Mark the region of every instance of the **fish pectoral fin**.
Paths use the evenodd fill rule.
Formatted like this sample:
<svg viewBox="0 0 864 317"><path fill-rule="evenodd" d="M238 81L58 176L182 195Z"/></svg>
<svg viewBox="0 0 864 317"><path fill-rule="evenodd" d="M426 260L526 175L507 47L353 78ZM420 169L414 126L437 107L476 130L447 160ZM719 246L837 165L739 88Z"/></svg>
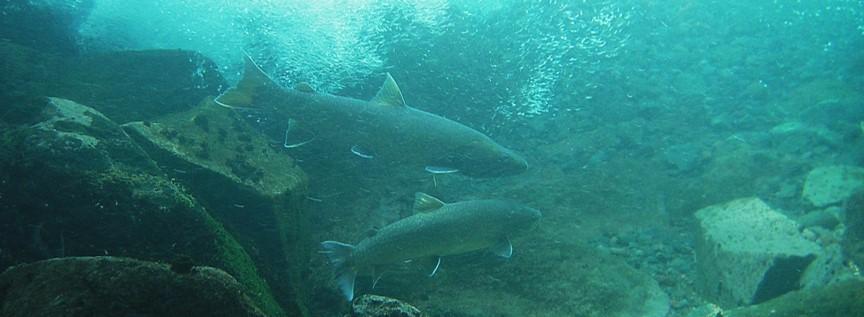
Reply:
<svg viewBox="0 0 864 317"><path fill-rule="evenodd" d="M266 89L278 88L274 81L268 77L260 67L253 61L249 55L245 55L245 63L244 74L237 86L229 89L219 96L213 101L222 106L230 108L255 108L255 97L259 94L261 90Z"/></svg>
<svg viewBox="0 0 864 317"><path fill-rule="evenodd" d="M387 72L385 80L375 97L369 102L384 106L405 107L406 105L400 89L391 75Z"/></svg>
<svg viewBox="0 0 864 317"><path fill-rule="evenodd" d="M507 237L505 237L500 241L491 247L490 251L496 255L504 258L508 258L512 257L513 249L512 245Z"/></svg>
<svg viewBox="0 0 864 317"><path fill-rule="evenodd" d="M434 174L448 174L455 173L459 172L459 169L454 168L445 166L433 166L429 165L431 166L425 166L424 170L427 172Z"/></svg>
<svg viewBox="0 0 864 317"><path fill-rule="evenodd" d="M353 145L350 149L351 153L361 158L366 159L373 159L374 155L372 151L359 145Z"/></svg>
<svg viewBox="0 0 864 317"><path fill-rule="evenodd" d="M424 212L429 212L440 209L446 204L437 198L425 193L417 192L415 195L415 199L413 209L415 213Z"/></svg>
<svg viewBox="0 0 864 317"><path fill-rule="evenodd" d="M440 266L441 262L441 256L437 257L437 261L432 271L428 276L431 277L433 277L437 272Z"/></svg>

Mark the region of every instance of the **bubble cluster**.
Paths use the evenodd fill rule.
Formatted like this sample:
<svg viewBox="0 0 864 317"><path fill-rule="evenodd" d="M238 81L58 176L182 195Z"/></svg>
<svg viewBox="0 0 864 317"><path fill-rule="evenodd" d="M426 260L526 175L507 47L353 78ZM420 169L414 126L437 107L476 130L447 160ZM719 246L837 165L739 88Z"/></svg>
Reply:
<svg viewBox="0 0 864 317"><path fill-rule="evenodd" d="M335 0L308 1L274 0L235 1L223 0L144 0L112 1L96 0L96 7L80 30L83 35L99 43L93 46L112 49L188 49L202 52L223 67L227 78L235 80L239 77L243 51L257 60L270 75L285 85L291 85L299 81L307 82L319 91L332 92L381 70L386 64L387 39L380 35L392 29L394 16L404 18L421 27L436 28L442 21L448 4L445 0L391 2L368 0L339 1ZM402 32L401 37L413 36Z"/></svg>
<svg viewBox="0 0 864 317"><path fill-rule="evenodd" d="M588 78L594 73L601 71L601 65L604 61L618 56L627 45L630 35L626 31L631 23L632 7L609 1L587 2L557 1L536 1L519 8L515 8L514 12L532 12L522 17L517 17L511 22L515 28L505 41L520 43L515 52L516 56L508 62L512 65L510 69L524 72L516 78L526 78L522 81L518 94L514 94L495 109L499 114L510 120L535 117L543 115L555 115L559 110L567 110L555 104L556 94L560 94L559 84L563 80L571 80L575 78ZM567 95L574 91L565 91Z"/></svg>

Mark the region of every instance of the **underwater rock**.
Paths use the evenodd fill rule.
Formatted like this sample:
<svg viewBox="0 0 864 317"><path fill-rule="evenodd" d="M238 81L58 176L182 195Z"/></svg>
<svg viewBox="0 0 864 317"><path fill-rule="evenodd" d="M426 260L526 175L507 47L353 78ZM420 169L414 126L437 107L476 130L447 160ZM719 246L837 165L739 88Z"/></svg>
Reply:
<svg viewBox="0 0 864 317"><path fill-rule="evenodd" d="M515 243L514 256L505 262L486 252L443 258L439 272L431 279L426 268L413 277L390 272L378 282L376 293L388 296L396 296L423 309L423 313L433 316L481 317L490 316L512 317L521 316L649 317L666 317L670 310L670 299L651 276L633 268L618 258L604 253L586 244L560 241L543 235L536 235Z"/></svg>
<svg viewBox="0 0 864 317"><path fill-rule="evenodd" d="M864 187L864 168L852 166L848 166L835 165L815 168L807 175L803 190L802 197L816 207L821 207L842 202L857 190Z"/></svg>
<svg viewBox="0 0 864 317"><path fill-rule="evenodd" d="M219 267L236 277L253 302L269 315L280 316L285 314L272 297L268 284L261 277L245 249L207 211L184 187L166 176L153 160L116 124L94 109L68 100L56 98L25 98L4 105L7 114L0 119L0 224L2 257L0 261L0 269L19 263L60 256L101 254L169 261L181 254L190 256L196 265Z"/></svg>
<svg viewBox="0 0 864 317"><path fill-rule="evenodd" d="M701 236L697 244L696 255L700 286L702 294L723 307L731 307L762 302L798 288L803 272L820 252L819 246L802 237L797 223L771 208L758 198L743 198L723 204L706 207L696 212L701 231Z"/></svg>
<svg viewBox="0 0 864 317"><path fill-rule="evenodd" d="M757 305L738 308L722 312L722 316L729 317L753 317L776 316L804 316L839 317L860 316L864 310L864 280L850 280L819 288L795 291Z"/></svg>
<svg viewBox="0 0 864 317"><path fill-rule="evenodd" d="M393 298L376 295L363 295L352 304L353 316L358 317L419 317L423 316L418 308Z"/></svg>
<svg viewBox="0 0 864 317"><path fill-rule="evenodd" d="M193 109L154 121L126 123L123 127L156 161L178 179L191 181L208 173L207 179L222 178L218 183L228 182L230 187L240 187L261 196L274 197L292 193L304 193L306 184L306 175L289 155L274 148L263 135L244 121L235 111L217 105L208 100ZM252 203L239 199L224 202L240 204ZM214 188L206 188L211 193ZM208 180L208 186L214 187Z"/></svg>
<svg viewBox="0 0 864 317"><path fill-rule="evenodd" d="M843 251L846 256L859 267L864 267L864 191L859 191L848 200L846 211L844 236L842 242Z"/></svg>
<svg viewBox="0 0 864 317"><path fill-rule="evenodd" d="M74 100L98 110L113 121L121 123L139 120L150 120L168 114L180 112L190 109L206 96L218 94L225 82L214 63L199 53L179 50L161 50L129 51L87 54L71 57L59 56L7 42L0 41L0 65L4 71L0 73L0 84L7 88L0 92L0 100L3 95L20 96L54 96Z"/></svg>
<svg viewBox="0 0 864 317"><path fill-rule="evenodd" d="M695 143L688 143L669 146L662 151L662 155L666 162L678 172L681 173L686 174L699 168L703 164L706 159L703 153L705 151L702 145Z"/></svg>
<svg viewBox="0 0 864 317"><path fill-rule="evenodd" d="M790 121L774 126L766 136L768 143L766 146L777 152L795 154L804 157L809 157L825 155L831 151L843 146L843 136L821 125L808 125L798 121Z"/></svg>
<svg viewBox="0 0 864 317"><path fill-rule="evenodd" d="M811 227L821 227L826 229L833 230L836 226L840 224L840 216L841 212L838 207L829 207L829 208L811 211L799 216L796 220L801 226L806 228Z"/></svg>
<svg viewBox="0 0 864 317"><path fill-rule="evenodd" d="M179 274L171 271L168 265L125 258L103 256L99 257L75 257L57 258L11 267L0 275L0 315L9 317L24 316L260 316L266 316L246 296L241 286L232 276L221 270L210 267L197 267L189 274Z"/></svg>
<svg viewBox="0 0 864 317"><path fill-rule="evenodd" d="M798 119L811 125L822 125L838 131L856 125L859 121L864 120L864 108L860 107L864 99L861 89L852 82L839 78L816 77L810 81L803 82L787 93L786 100L781 102L782 109L786 109L791 114L797 115Z"/></svg>
<svg viewBox="0 0 864 317"><path fill-rule="evenodd" d="M270 284L282 305L290 315L302 315L305 310L300 286L306 284L300 272L305 271L309 256L309 246L315 245L306 231L308 222L302 208L305 201L307 181L305 174L290 156L271 145L263 135L244 121L235 111L217 105L208 100L191 110L162 118L154 122L127 122L123 127L172 178L186 187L191 194L247 248L257 251L251 254L256 265Z"/></svg>

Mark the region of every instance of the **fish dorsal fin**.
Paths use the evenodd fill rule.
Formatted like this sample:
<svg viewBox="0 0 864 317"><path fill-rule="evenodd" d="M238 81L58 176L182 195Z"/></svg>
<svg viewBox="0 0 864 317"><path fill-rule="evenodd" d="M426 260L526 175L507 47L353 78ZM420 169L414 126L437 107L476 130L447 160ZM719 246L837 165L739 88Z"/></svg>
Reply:
<svg viewBox="0 0 864 317"><path fill-rule="evenodd" d="M294 88L296 90L300 92L309 93L313 93L317 92L315 90L309 83L305 82L301 82L297 84L296 84Z"/></svg>
<svg viewBox="0 0 864 317"><path fill-rule="evenodd" d="M263 90L275 87L274 83L252 59L249 55L244 55L245 64L243 78L238 82L237 86L228 90L213 100L218 104L230 108L251 108L255 107L255 98Z"/></svg>
<svg viewBox="0 0 864 317"><path fill-rule="evenodd" d="M374 104L385 106L405 107L406 105L400 89L391 75L387 73L383 84L376 95L371 101Z"/></svg>
<svg viewBox="0 0 864 317"><path fill-rule="evenodd" d="M438 209L444 206L446 204L438 199L430 195L421 192L415 193L414 209L415 213L430 212Z"/></svg>

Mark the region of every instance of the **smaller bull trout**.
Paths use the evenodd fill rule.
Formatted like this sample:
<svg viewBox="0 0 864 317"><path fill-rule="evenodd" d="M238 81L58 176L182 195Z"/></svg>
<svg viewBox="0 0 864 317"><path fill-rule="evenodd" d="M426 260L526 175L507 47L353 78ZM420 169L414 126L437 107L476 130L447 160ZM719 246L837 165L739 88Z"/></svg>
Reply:
<svg viewBox="0 0 864 317"><path fill-rule="evenodd" d="M509 238L523 231L533 228L541 217L541 213L537 210L512 202L501 200L476 200L448 203L423 193L417 193L414 204L415 214L383 227L372 236L365 239L354 245L333 241L325 241L320 244L335 271L338 287L349 301L353 300L355 279L358 274L374 274L376 267L427 257L437 258L437 263L430 276L434 275L441 263L441 257L465 253L488 248L497 255L509 258L513 251Z"/></svg>

